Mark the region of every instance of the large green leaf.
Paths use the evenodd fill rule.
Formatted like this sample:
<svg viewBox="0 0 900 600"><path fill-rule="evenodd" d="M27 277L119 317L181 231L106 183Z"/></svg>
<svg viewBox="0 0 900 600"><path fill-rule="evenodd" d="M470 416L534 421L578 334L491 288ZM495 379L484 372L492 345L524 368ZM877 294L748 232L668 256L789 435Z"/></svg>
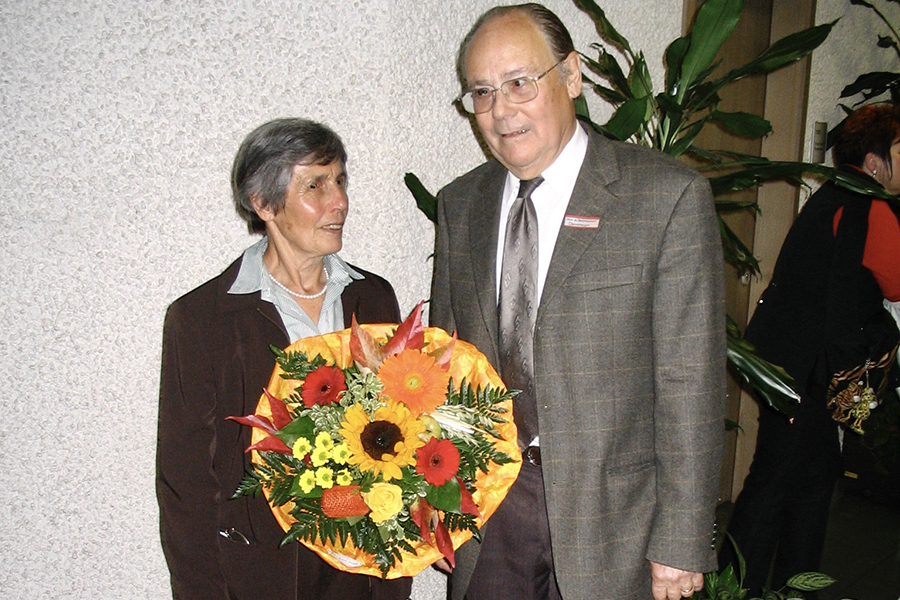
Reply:
<svg viewBox="0 0 900 600"><path fill-rule="evenodd" d="M678 91L675 87L678 82L685 54L690 46L690 37L679 37L670 44L667 48L664 55L664 61L666 68L666 92L674 96Z"/></svg>
<svg viewBox="0 0 900 600"><path fill-rule="evenodd" d="M718 123L726 130L737 135L752 138L757 138L762 137L772 132L772 127L769 121L757 115L744 112L726 112L715 110L710 114L710 119Z"/></svg>
<svg viewBox="0 0 900 600"><path fill-rule="evenodd" d="M795 383L792 377L780 367L762 359L751 344L742 338L738 327L731 317L727 317L727 356L730 363L736 367L738 373L745 383L749 384L760 399L768 405L788 416L792 416L796 405L800 401L800 397L794 390Z"/></svg>
<svg viewBox="0 0 900 600"><path fill-rule="evenodd" d="M613 105L617 105L622 103L628 99L626 97L616 90L604 86L590 79L586 75L582 74L582 78L585 83L606 101Z"/></svg>
<svg viewBox="0 0 900 600"><path fill-rule="evenodd" d="M790 577L787 582L787 586L803 591L817 591L829 586L837 581L833 578L825 574L814 572L805 572Z"/></svg>
<svg viewBox="0 0 900 600"><path fill-rule="evenodd" d="M786 66L803 58L809 54L827 38L837 21L835 21L806 29L787 36L774 43L758 57L745 65L731 71L720 80L720 86L750 75L766 74Z"/></svg>
<svg viewBox="0 0 900 600"><path fill-rule="evenodd" d="M597 59L592 59L586 55L582 55L586 63L589 68L605 78L619 91L625 96L629 98L633 96L628 80L615 57L608 52L605 48L596 44L592 44L598 53Z"/></svg>
<svg viewBox="0 0 900 600"><path fill-rule="evenodd" d="M693 143L702 130L707 120L708 119L704 118L695 123L673 141L671 134L667 139L662 142L661 150L672 157L678 157L694 144Z"/></svg>
<svg viewBox="0 0 900 600"><path fill-rule="evenodd" d="M631 70L628 78L631 91L634 97L639 98L645 97L653 93L653 87L649 71L643 53L639 53Z"/></svg>
<svg viewBox="0 0 900 600"><path fill-rule="evenodd" d="M733 31L737 24L743 8L743 2L739 0L707 0L699 9L691 34L691 41L690 46L683 59L681 73L675 86L679 87L677 98L683 98L686 90L689 86L693 85L699 73L711 65L721 47Z"/></svg>
<svg viewBox="0 0 900 600"><path fill-rule="evenodd" d="M631 50L629 43L613 26L607 19L603 10L592 0L576 0L576 4L580 6L591 15L600 36L622 50L630 54Z"/></svg>
<svg viewBox="0 0 900 600"><path fill-rule="evenodd" d="M427 190L415 174L411 173L406 173L404 177L404 181L407 187L415 198L418 208L422 211L429 220L436 224L437 222L437 198Z"/></svg>
<svg viewBox="0 0 900 600"><path fill-rule="evenodd" d="M624 141L636 134L646 122L649 103L649 98L646 97L642 98L633 98L628 100L619 107L606 125L608 132L616 139Z"/></svg>
<svg viewBox="0 0 900 600"><path fill-rule="evenodd" d="M840 98L850 97L863 92L868 92L869 97L875 97L887 91L890 87L897 86L900 82L900 73L878 71L868 73L861 75L852 83L844 87L840 94Z"/></svg>
<svg viewBox="0 0 900 600"><path fill-rule="evenodd" d="M723 250L726 261L738 268L741 274L748 273L755 275L759 275L759 266L758 261L752 252L725 222L718 213L717 216L722 240Z"/></svg>

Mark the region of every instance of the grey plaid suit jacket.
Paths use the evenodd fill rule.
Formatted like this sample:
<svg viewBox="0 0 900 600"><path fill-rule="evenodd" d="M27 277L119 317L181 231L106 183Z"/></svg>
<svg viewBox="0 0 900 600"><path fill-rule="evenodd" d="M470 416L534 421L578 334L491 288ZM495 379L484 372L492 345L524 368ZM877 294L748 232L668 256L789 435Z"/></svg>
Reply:
<svg viewBox="0 0 900 600"><path fill-rule="evenodd" d="M535 337L535 380L546 499L557 580L564 600L651 598L649 560L692 571L709 571L716 567L712 543L722 444L725 388L724 281L720 236L707 180L694 171L655 151L608 140L590 131L587 153L566 214L600 218L597 229L561 228L538 310ZM429 323L453 331L480 349L498 366L495 265L500 203L506 170L493 160L450 183L439 195L438 238ZM478 555L479 545L471 541L458 551L451 597L462 598Z"/></svg>

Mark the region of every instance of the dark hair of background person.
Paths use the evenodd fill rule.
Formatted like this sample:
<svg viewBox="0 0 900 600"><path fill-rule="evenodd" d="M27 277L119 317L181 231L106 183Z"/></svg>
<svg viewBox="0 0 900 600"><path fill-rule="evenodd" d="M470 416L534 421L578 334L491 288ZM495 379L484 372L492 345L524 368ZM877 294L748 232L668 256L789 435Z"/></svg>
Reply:
<svg viewBox="0 0 900 600"><path fill-rule="evenodd" d="M328 127L312 121L296 118L286 118L271 121L259 126L244 139L235 157L231 176L232 192L236 211L247 222L249 233L265 233L265 224L254 211L253 198L262 207L272 207L275 212L283 208L295 165L327 165L338 159L345 165L347 158L346 151L340 137Z"/></svg>
<svg viewBox="0 0 900 600"><path fill-rule="evenodd" d="M483 25L495 18L515 13L522 13L529 17L538 27L544 35L557 62L564 59L575 50L571 36L563 23L552 11L537 3L530 3L517 5L494 7L480 16L464 39L460 47L457 60L457 68L459 77L464 87L466 86L465 73L465 63L468 51L474 38Z"/></svg>
<svg viewBox="0 0 900 600"><path fill-rule="evenodd" d="M890 150L892 145L900 139L900 107L887 103L866 105L861 107L848 116L837 132L832 150L833 163L837 167L848 165L863 167L866 155L871 152L875 154L883 160L892 176Z"/></svg>

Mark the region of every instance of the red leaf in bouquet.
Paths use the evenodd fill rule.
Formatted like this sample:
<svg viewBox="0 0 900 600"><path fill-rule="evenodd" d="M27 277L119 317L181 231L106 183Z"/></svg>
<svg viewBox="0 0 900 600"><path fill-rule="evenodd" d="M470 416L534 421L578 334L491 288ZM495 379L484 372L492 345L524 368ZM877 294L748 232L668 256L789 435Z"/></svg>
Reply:
<svg viewBox="0 0 900 600"><path fill-rule="evenodd" d="M272 419L275 428L280 429L284 427L292 421L290 414L284 401L279 399L274 396L265 388L262 389L269 402Z"/></svg>
<svg viewBox="0 0 900 600"><path fill-rule="evenodd" d="M475 516L482 519L483 517L474 501L472 494L465 486L462 480L458 476L457 479L459 483L461 495L461 506L460 508L461 512Z"/></svg>
<svg viewBox="0 0 900 600"><path fill-rule="evenodd" d="M224 419L229 420L233 420L244 426L259 428L270 434L274 434L277 430L269 419L260 416L256 414L251 414L243 417L237 416L229 416Z"/></svg>
<svg viewBox="0 0 900 600"><path fill-rule="evenodd" d="M269 435L258 442L248 447L245 451L245 453L250 452L251 450L275 452L285 454L292 454L292 450L279 438L273 435Z"/></svg>
<svg viewBox="0 0 900 600"><path fill-rule="evenodd" d="M455 568L455 556L451 537L447 528L441 519L436 521L435 531L436 547L441 552L452 568Z"/></svg>
<svg viewBox="0 0 900 600"><path fill-rule="evenodd" d="M417 473L422 474L427 482L435 486L442 486L458 473L460 461L460 454L455 445L449 440L432 437L425 446L417 450L417 462L416 469Z"/></svg>
<svg viewBox="0 0 900 600"><path fill-rule="evenodd" d="M322 365L308 374L303 383L300 394L304 404L308 409L317 404L324 406L335 403L339 400L339 394L347 389L343 371L336 367L329 365Z"/></svg>
<svg viewBox="0 0 900 600"><path fill-rule="evenodd" d="M420 535L429 545L434 546L433 536L431 532L431 523L435 510L424 498L420 498L410 506L409 510L411 519L419 528Z"/></svg>
<svg viewBox="0 0 900 600"><path fill-rule="evenodd" d="M415 308L406 320L401 323L392 337L385 345L383 349L385 356L391 356L407 349L420 350L424 347L424 328L421 321L421 314L424 301L421 301Z"/></svg>
<svg viewBox="0 0 900 600"><path fill-rule="evenodd" d="M352 316L351 333L349 341L349 347L351 356L356 363L362 367L377 371L384 359L385 354L382 348L378 345L373 336L359 326L354 313Z"/></svg>
<svg viewBox="0 0 900 600"><path fill-rule="evenodd" d="M435 364L445 370L449 370L453 351L457 340L457 334L454 330L451 341L446 345L427 353L435 359Z"/></svg>
<svg viewBox="0 0 900 600"><path fill-rule="evenodd" d="M347 518L367 515L370 510L361 493L359 485L350 485L348 486L336 486L324 490L321 500L321 508L325 516L331 518Z"/></svg>

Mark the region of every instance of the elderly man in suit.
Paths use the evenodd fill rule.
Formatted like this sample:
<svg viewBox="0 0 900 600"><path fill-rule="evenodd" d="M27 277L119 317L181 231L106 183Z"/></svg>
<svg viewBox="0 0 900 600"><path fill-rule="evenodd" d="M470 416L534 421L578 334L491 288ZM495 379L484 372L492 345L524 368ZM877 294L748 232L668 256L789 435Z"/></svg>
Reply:
<svg viewBox="0 0 900 600"><path fill-rule="evenodd" d="M713 530L722 443L725 368L723 265L719 236L709 185L698 173L652 150L607 140L577 124L573 101L581 92L580 59L562 22L542 5L497 7L481 16L463 43L459 54L463 107L472 115L494 158L451 183L440 192L431 324L452 330L484 351L512 388L524 390L514 403L524 457L521 473L502 506L486 525L482 545L471 542L461 548L450 581L452 599L638 599L686 598L702 587L702 572L714 569Z"/></svg>

